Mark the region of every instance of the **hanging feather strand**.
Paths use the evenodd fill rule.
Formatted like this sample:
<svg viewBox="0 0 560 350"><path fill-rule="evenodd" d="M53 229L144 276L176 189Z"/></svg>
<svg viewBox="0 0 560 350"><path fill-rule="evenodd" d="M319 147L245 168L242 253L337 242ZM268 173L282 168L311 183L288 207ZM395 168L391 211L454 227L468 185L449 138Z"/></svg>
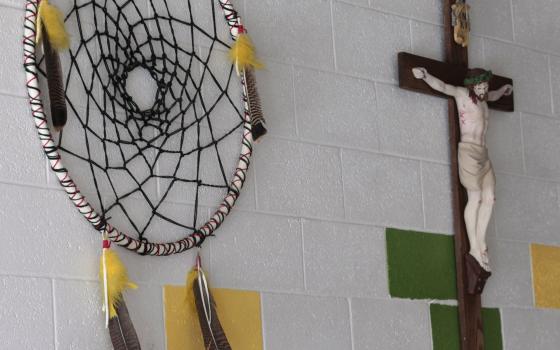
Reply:
<svg viewBox="0 0 560 350"><path fill-rule="evenodd" d="M115 350L139 350L141 349L138 337L124 301L122 299L117 305L116 309L117 315L109 320L109 329L111 341Z"/></svg>
<svg viewBox="0 0 560 350"><path fill-rule="evenodd" d="M100 263L99 279L103 287L103 309L106 315L106 327L108 327L114 350L140 350L140 346L137 335L122 295L127 288L135 289L138 287L129 280L127 271L124 265L116 253L110 249L110 242L106 237L103 241L103 251Z"/></svg>
<svg viewBox="0 0 560 350"><path fill-rule="evenodd" d="M69 47L69 36L65 28L63 16L61 12L46 0L41 0L38 12L36 42L39 43L42 41L44 54L49 95L51 110L51 116L53 125L56 131L60 131L66 123L67 119L67 108L65 98L65 94L61 64L58 52Z"/></svg>
<svg viewBox="0 0 560 350"><path fill-rule="evenodd" d="M261 107L260 100L258 95L254 70L265 67L256 57L254 47L249 37L242 26L238 27L239 33L235 42L232 46L229 53L230 60L234 63L237 73L242 76L247 88L247 101L251 122L251 132L253 140L257 142L261 137L267 133L265 122Z"/></svg>
<svg viewBox="0 0 560 350"><path fill-rule="evenodd" d="M215 303L210 293L205 275L200 265L200 257L197 257L197 264L189 274L187 280L187 296L191 296L186 299L194 303L198 316L204 343L205 350L232 350L217 315Z"/></svg>

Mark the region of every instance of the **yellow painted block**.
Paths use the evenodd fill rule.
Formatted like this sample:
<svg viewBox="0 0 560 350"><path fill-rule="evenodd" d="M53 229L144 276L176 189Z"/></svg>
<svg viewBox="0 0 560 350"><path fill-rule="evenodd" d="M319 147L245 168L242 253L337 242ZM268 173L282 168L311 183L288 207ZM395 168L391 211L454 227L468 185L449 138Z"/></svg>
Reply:
<svg viewBox="0 0 560 350"><path fill-rule="evenodd" d="M216 303L218 316L232 349L257 350L263 350L260 294L257 292L226 289L210 289ZM205 350L200 329L198 318L194 305L186 305L186 286L178 286L166 285L164 290L165 328L166 328L167 350Z"/></svg>
<svg viewBox="0 0 560 350"><path fill-rule="evenodd" d="M535 303L537 307L548 308L560 308L560 247L549 246L538 244L531 244L533 283L535 298Z"/></svg>

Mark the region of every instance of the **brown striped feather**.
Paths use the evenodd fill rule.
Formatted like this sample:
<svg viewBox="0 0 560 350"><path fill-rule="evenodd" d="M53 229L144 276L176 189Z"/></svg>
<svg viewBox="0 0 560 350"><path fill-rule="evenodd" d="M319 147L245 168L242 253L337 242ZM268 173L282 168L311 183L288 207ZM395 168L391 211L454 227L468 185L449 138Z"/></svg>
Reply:
<svg viewBox="0 0 560 350"><path fill-rule="evenodd" d="M67 110L65 98L65 94L61 64L58 53L51 45L48 38L48 35L43 35L43 47L46 69L52 121L55 130L60 131L66 123L67 119ZM45 33L45 29L43 26L43 33Z"/></svg>
<svg viewBox="0 0 560 350"><path fill-rule="evenodd" d="M199 279L197 276L193 284L193 290L195 298L195 303L201 329L206 350L231 350L231 347L228 341L225 333L220 323L216 310L216 306L211 294L209 296L211 301L209 306L211 315L212 315L210 324L208 324L204 310L205 306L205 300L209 297L200 293ZM200 281L203 283L202 293L205 293L205 290L209 290L204 284L203 280Z"/></svg>
<svg viewBox="0 0 560 350"><path fill-rule="evenodd" d="M261 104L257 89L255 74L252 68L249 67L244 69L244 78L247 89L247 97L252 127L251 132L253 140L256 141L261 137L267 133L264 116L262 111Z"/></svg>
<svg viewBox="0 0 560 350"><path fill-rule="evenodd" d="M124 301L125 300L121 300L118 305L117 310L117 315L109 320L109 330L111 341L115 350L139 350L141 349L138 337Z"/></svg>

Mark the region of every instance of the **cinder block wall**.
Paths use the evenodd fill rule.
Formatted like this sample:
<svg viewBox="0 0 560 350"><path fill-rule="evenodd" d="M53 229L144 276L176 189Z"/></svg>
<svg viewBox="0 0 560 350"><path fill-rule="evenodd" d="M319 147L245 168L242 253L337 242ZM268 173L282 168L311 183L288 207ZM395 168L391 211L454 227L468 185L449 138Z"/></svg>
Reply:
<svg viewBox="0 0 560 350"><path fill-rule="evenodd" d="M243 200L204 251L212 283L216 286L261 291L265 349L432 349L428 301L393 300L388 295L384 233L387 226L451 234L448 138L445 100L401 91L396 85L396 51L405 50L442 60L442 23L440 0L302 0L243 0L236 3L268 68L257 75L271 134L258 146ZM530 242L560 245L560 19L560 3L542 0L471 0L473 36L470 51L471 66L483 66L515 80L516 113L492 112L488 139L491 157L497 171L497 204L489 235L494 274L483 297L484 305L501 308L504 349L555 349L560 343L560 312L534 308L529 249ZM87 222L80 217L47 168L27 105L22 64L23 0L0 0L0 107L2 118L0 160L0 349L109 349L109 343L102 322L97 274L100 240ZM162 284L181 284L193 260L193 254L158 259L142 258L121 251L132 277L142 288L126 296L145 349L163 349L165 345L162 305Z"/></svg>

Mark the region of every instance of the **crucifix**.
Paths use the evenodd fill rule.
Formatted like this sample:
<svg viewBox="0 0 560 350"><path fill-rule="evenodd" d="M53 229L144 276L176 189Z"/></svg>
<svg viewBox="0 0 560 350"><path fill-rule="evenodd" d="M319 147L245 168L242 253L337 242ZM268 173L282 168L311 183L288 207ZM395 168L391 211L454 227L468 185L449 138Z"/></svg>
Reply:
<svg viewBox="0 0 560 350"><path fill-rule="evenodd" d="M514 111L512 79L494 75L484 69L468 69L468 33L460 30L469 27L463 20L468 19L468 5L463 1L443 0L445 41L444 42L446 61L442 62L402 52L398 53L399 86L404 89L447 98L450 139L455 251L457 275L457 289L461 343L461 350L484 350L484 342L481 312L481 294L487 279L491 274L485 238L486 230L493 206L494 198L495 177L487 152L485 138L489 112L488 108L505 111ZM452 11L456 17L452 20ZM461 16L457 17L461 10Z"/></svg>

